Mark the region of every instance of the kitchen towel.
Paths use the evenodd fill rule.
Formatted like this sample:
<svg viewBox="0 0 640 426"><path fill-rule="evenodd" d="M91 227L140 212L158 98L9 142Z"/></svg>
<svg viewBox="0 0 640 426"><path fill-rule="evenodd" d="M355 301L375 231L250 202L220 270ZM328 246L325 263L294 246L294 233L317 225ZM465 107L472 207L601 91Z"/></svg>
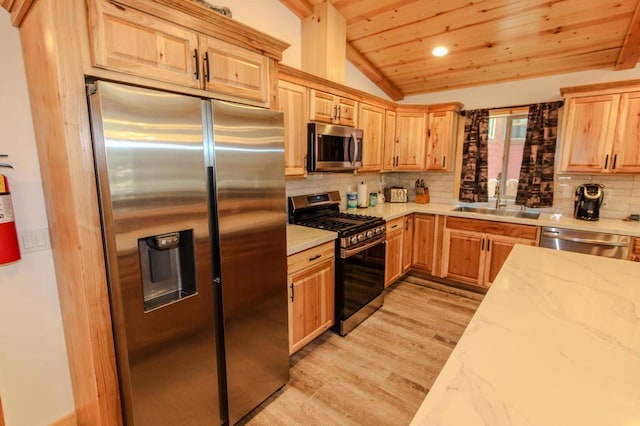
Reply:
<svg viewBox="0 0 640 426"><path fill-rule="evenodd" d="M358 207L363 208L364 208L368 207L369 203L369 194L367 185L362 182L358 186L357 192L358 196Z"/></svg>

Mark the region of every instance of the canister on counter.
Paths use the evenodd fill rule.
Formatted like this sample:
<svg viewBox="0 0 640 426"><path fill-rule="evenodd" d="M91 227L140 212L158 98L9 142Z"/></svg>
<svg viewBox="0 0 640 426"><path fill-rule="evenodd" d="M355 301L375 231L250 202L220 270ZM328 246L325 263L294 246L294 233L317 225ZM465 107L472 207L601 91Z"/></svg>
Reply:
<svg viewBox="0 0 640 426"><path fill-rule="evenodd" d="M357 204L358 196L357 192L350 192L346 194L347 196L347 208L350 209L355 209L359 206Z"/></svg>
<svg viewBox="0 0 640 426"><path fill-rule="evenodd" d="M375 207L377 204L377 193L375 192L371 192L369 195L369 207Z"/></svg>

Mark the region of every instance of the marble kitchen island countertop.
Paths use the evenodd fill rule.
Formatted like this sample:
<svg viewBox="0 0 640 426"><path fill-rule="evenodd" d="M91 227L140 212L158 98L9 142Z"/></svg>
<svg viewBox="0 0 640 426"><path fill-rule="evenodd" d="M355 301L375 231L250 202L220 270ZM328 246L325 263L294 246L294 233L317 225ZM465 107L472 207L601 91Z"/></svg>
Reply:
<svg viewBox="0 0 640 426"><path fill-rule="evenodd" d="M492 426L513 425L595 425L640 425L640 263L521 245L516 245L465 331L410 425L488 425Z"/></svg>
<svg viewBox="0 0 640 426"><path fill-rule="evenodd" d="M324 243L335 240L338 237L336 232L329 231L291 224L287 224L287 256L297 253L306 249L311 248Z"/></svg>

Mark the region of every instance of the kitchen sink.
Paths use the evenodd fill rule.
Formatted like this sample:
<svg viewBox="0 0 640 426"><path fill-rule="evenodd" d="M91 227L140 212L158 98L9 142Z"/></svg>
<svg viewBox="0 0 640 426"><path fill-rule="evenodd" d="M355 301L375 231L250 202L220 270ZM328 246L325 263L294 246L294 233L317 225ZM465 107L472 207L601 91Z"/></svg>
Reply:
<svg viewBox="0 0 640 426"><path fill-rule="evenodd" d="M524 211L520 210L500 209L482 207L460 206L461 207L454 208L453 211L462 212L466 212L484 214L499 216L504 216L521 218L532 219L536 219L539 217L540 213L536 211Z"/></svg>

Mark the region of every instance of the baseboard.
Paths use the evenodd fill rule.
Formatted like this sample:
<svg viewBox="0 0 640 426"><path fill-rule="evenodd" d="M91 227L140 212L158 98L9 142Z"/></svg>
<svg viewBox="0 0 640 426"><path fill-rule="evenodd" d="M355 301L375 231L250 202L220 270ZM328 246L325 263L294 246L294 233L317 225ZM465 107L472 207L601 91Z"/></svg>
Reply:
<svg viewBox="0 0 640 426"><path fill-rule="evenodd" d="M50 424L49 426L76 426L78 425L77 418L75 411L51 423Z"/></svg>

